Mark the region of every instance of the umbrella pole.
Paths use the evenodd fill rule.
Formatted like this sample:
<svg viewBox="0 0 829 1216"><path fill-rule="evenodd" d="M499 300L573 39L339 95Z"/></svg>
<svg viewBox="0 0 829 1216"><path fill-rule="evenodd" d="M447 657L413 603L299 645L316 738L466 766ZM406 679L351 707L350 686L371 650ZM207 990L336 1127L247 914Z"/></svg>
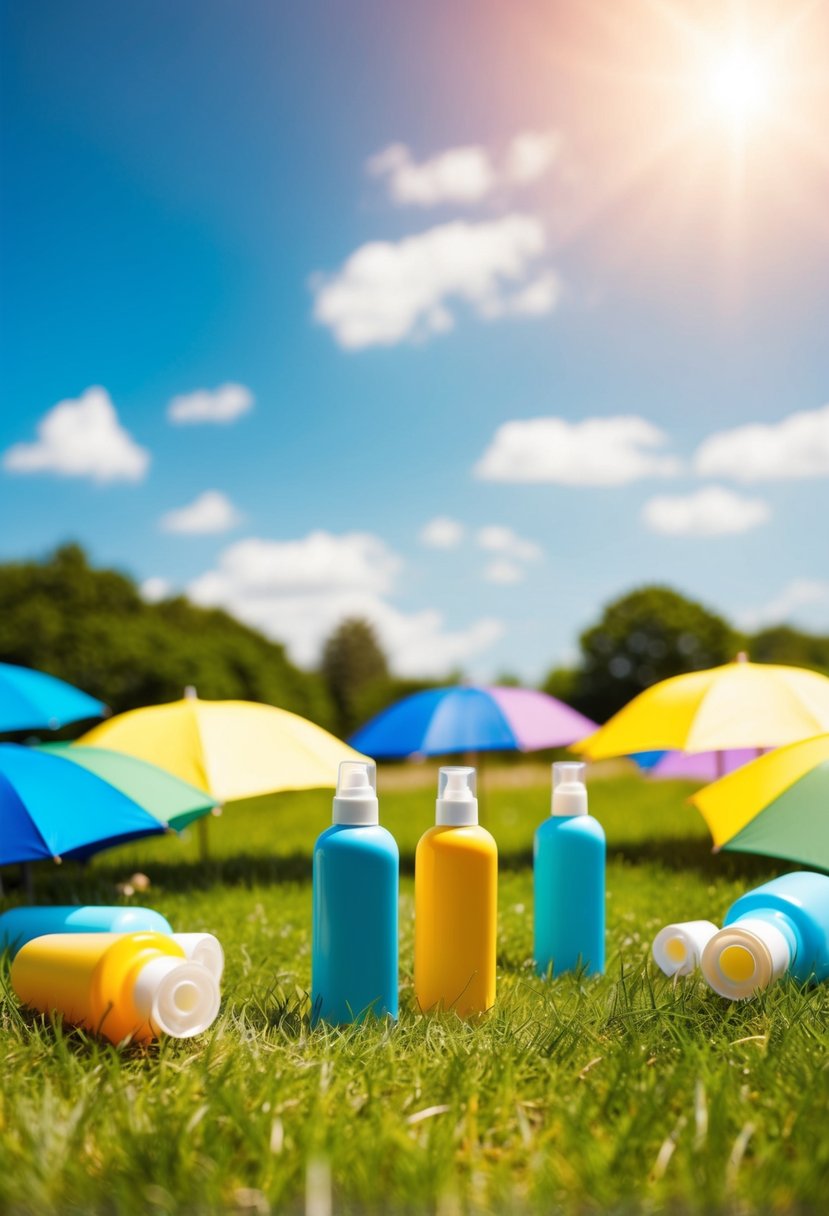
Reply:
<svg viewBox="0 0 829 1216"><path fill-rule="evenodd" d="M199 854L200 862L206 862L209 857L208 816L203 815L197 820L198 828Z"/></svg>
<svg viewBox="0 0 829 1216"><path fill-rule="evenodd" d="M722 750L718 750L715 752L716 762L716 776L718 779L725 775L725 755Z"/></svg>

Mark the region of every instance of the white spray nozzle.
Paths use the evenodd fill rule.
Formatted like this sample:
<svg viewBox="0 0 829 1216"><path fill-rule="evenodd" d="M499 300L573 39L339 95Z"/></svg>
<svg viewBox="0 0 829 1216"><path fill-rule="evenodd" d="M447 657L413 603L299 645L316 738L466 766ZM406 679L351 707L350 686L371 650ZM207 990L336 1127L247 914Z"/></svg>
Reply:
<svg viewBox="0 0 829 1216"><path fill-rule="evenodd" d="M660 930L653 942L652 951L655 963L668 976L691 974L699 965L703 950L707 944L718 931L717 926L710 921L698 920L670 924Z"/></svg>
<svg viewBox="0 0 829 1216"><path fill-rule="evenodd" d="M436 824L443 826L458 826L478 824L478 806L476 794L476 770L470 767L442 767L439 772L438 798L436 804Z"/></svg>
<svg viewBox="0 0 829 1216"><path fill-rule="evenodd" d="M337 787L333 805L333 823L342 825L363 826L379 823L379 811L376 790L376 765L369 761L344 761L339 764Z"/></svg>
<svg viewBox="0 0 829 1216"><path fill-rule="evenodd" d="M169 956L159 956L146 963L137 974L133 991L133 1001L140 1015L148 1020L154 1031L176 1038L189 1038L201 1033L211 1025L219 1012L220 998L218 984L207 968L199 963Z"/></svg>
<svg viewBox="0 0 829 1216"><path fill-rule="evenodd" d="M567 762L555 762L552 767L552 815L557 816L587 815L588 807L587 789L584 780L585 766L583 762Z"/></svg>
<svg viewBox="0 0 829 1216"><path fill-rule="evenodd" d="M727 999L738 1000L745 999L764 989L786 972L791 962L792 954L788 940L781 930L769 922L759 918L744 917L721 930L711 938L702 955L701 966L703 977L713 990Z"/></svg>

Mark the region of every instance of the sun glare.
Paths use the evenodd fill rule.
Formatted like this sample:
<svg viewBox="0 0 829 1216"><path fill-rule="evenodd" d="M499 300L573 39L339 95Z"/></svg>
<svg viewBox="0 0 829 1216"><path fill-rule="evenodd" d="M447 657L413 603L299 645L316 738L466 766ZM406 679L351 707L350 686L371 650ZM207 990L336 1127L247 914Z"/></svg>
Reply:
<svg viewBox="0 0 829 1216"><path fill-rule="evenodd" d="M741 125L769 110L773 101L776 81L770 64L760 56L745 49L734 49L724 54L714 62L710 72L708 88L711 103L715 111L731 122Z"/></svg>

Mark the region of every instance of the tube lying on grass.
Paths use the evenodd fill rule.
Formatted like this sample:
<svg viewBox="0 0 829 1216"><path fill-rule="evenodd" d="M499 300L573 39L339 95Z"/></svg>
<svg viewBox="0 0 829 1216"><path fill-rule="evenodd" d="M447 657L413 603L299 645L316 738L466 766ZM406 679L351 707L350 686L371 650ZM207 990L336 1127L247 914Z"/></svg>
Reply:
<svg viewBox="0 0 829 1216"><path fill-rule="evenodd" d="M699 965L702 953L709 940L718 932L718 928L713 922L702 920L697 921L679 922L667 925L659 932L653 942L652 950L654 961L667 976L682 976L692 974Z"/></svg>
<svg viewBox="0 0 829 1216"><path fill-rule="evenodd" d="M54 934L34 938L18 951L11 968L11 986L22 1003L42 1013L59 1012L67 1022L80 1025L118 1044L128 1037L145 1044L162 1034L177 1038L191 1038L208 1028L217 1016L220 1000L218 982L202 963L188 959L182 946L170 935L148 932L126 934Z"/></svg>
<svg viewBox="0 0 829 1216"><path fill-rule="evenodd" d="M219 984L224 970L224 954L220 942L212 935L204 932L174 933L168 921L159 913L146 907L92 906L30 906L11 909L0 915L0 951L8 949L13 957L28 942L38 937L50 934L111 933L131 933L149 931L171 936L181 947L186 957L205 966Z"/></svg>

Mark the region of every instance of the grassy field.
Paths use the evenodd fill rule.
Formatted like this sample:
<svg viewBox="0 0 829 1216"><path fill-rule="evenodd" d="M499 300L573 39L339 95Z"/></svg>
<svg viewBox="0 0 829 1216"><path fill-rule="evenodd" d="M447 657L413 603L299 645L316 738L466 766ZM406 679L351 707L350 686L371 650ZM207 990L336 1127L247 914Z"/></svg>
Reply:
<svg viewBox="0 0 829 1216"><path fill-rule="evenodd" d="M330 795L313 793L235 807L211 825L211 861L199 863L195 837L160 840L108 854L84 872L74 867L42 871L41 899L113 902L117 883L140 867L153 881L145 898L181 928L215 931L225 945L228 961L221 1016L199 1040L122 1050L21 1011L5 988L0 997L0 1211L48 1213L218 1211L339 1213L552 1211L823 1212L829 1195L829 986L803 991L782 984L756 1001L730 1006L692 979L674 986L648 963L649 942L668 919L719 915L740 892L780 871L767 860L712 854L701 819L683 802L689 787L616 776L592 783L592 806L608 833L608 973L603 979L540 982L531 969L531 844L533 829L548 810L548 791L514 779L507 785L490 773L485 819L500 848L498 1006L477 1024L415 1015L411 992L414 847L433 815L432 787L381 789L382 815L401 847L401 1017L399 1025L310 1031L307 1022L310 957L310 849L330 817Z"/></svg>

